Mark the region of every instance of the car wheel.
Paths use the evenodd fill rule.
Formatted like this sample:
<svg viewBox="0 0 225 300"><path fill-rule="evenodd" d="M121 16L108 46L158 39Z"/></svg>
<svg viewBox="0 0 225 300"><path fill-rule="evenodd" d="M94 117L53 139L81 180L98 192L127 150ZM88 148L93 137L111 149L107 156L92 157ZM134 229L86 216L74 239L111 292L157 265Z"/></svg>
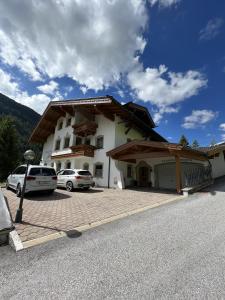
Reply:
<svg viewBox="0 0 225 300"><path fill-rule="evenodd" d="M8 181L6 181L6 189L9 190L10 189Z"/></svg>
<svg viewBox="0 0 225 300"><path fill-rule="evenodd" d="M22 185L18 184L16 189L16 193L17 197L20 197L21 195L21 186Z"/></svg>
<svg viewBox="0 0 225 300"><path fill-rule="evenodd" d="M73 183L70 181L69 180L66 184L66 190L70 192L73 191Z"/></svg>

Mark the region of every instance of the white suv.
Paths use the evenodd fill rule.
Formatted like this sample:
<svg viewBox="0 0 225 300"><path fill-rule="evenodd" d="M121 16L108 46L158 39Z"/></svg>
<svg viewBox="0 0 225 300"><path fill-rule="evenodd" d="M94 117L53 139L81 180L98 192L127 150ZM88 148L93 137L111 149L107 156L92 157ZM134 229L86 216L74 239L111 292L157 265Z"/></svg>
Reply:
<svg viewBox="0 0 225 300"><path fill-rule="evenodd" d="M59 171L57 174L58 179L57 180L57 186L60 187L65 187L68 191L72 191L75 188L81 188L87 190L95 185L92 175L88 170L76 169L66 169Z"/></svg>
<svg viewBox="0 0 225 300"><path fill-rule="evenodd" d="M25 193L27 193L33 191L47 191L50 193L54 192L54 191L57 187L57 177L54 168L47 167L38 165L29 165L28 169L26 185ZM25 174L27 166L26 165L22 165L18 167L8 176L6 183L6 187L7 189L11 188L15 190L18 197L22 194L21 193L24 181Z"/></svg>

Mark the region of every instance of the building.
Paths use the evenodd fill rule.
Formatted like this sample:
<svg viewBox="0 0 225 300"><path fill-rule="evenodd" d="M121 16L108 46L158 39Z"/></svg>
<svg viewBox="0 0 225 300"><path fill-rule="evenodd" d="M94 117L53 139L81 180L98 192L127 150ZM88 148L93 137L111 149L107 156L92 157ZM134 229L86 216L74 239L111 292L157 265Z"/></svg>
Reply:
<svg viewBox="0 0 225 300"><path fill-rule="evenodd" d="M155 126L151 116L146 108L131 102L122 105L110 96L92 98L50 102L43 115L30 137L30 142L43 144L42 164L55 167L57 171L66 168L88 169L92 172L97 186L120 188L135 186L151 187L170 189L176 189L179 193L184 186L195 185L207 180L211 176L210 167L207 155L203 152L179 145L170 143L154 130Z"/></svg>

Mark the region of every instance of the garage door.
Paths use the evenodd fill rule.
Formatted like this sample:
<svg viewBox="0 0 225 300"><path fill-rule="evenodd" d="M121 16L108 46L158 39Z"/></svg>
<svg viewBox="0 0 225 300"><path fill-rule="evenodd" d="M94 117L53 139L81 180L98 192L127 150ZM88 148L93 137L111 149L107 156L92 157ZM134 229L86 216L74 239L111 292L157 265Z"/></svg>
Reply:
<svg viewBox="0 0 225 300"><path fill-rule="evenodd" d="M156 176L156 185L158 188L167 189L176 189L176 172L175 163L171 163L169 164L163 164L156 166L155 170Z"/></svg>
<svg viewBox="0 0 225 300"><path fill-rule="evenodd" d="M155 183L156 187L164 189L176 189L176 168L175 161L174 163L170 163L162 164L155 166L155 177L156 181ZM201 176L204 172L204 167L202 164L187 162L182 162L181 164L182 178L182 185L183 187L192 185L196 185L202 182L205 179Z"/></svg>

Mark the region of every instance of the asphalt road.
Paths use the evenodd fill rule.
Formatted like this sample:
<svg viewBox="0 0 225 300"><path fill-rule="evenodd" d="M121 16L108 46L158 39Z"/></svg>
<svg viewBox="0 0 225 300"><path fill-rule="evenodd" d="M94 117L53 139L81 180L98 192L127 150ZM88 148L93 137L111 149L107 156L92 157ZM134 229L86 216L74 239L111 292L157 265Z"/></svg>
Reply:
<svg viewBox="0 0 225 300"><path fill-rule="evenodd" d="M225 299L225 187L220 184L213 189L211 194L202 194L150 210L97 228L84 233L79 237L72 236L53 241L43 245L25 250L16 254L8 247L0 247L0 299L158 299Z"/></svg>

